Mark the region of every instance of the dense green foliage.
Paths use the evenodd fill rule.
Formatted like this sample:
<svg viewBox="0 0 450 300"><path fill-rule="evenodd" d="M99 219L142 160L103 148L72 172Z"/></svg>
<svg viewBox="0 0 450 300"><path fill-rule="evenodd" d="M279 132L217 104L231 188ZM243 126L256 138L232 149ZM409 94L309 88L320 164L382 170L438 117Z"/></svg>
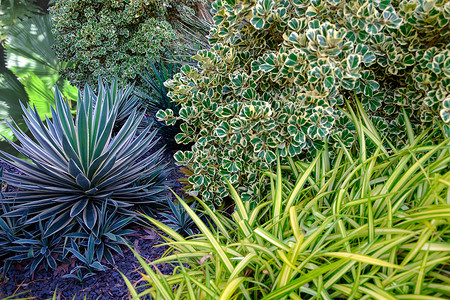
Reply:
<svg viewBox="0 0 450 300"><path fill-rule="evenodd" d="M124 103L133 103L133 93L131 88L120 89L116 81L110 85L100 82L97 95L87 85L84 89L84 95L78 99L76 118L73 118L68 104L57 89L55 96L55 107L51 109L53 118L42 122L36 109L23 107L24 119L33 137L26 136L17 126L10 125L19 142L18 144L10 143L30 161L23 160L1 151L2 157L10 164L17 168L22 174L5 172L1 178L9 185L17 187L17 191L5 192L0 204L8 210L0 217L6 220L10 219L23 221L25 237L12 243L20 244L22 248L8 247L9 251L23 253L18 256L9 258L10 261L34 258L37 263L31 263L31 272L45 259L50 267L55 267L52 251L61 252L62 241L77 240L76 244L84 248L90 258L88 268L96 261L101 261L103 257L113 264L112 252L122 254L117 244L124 243L121 236L127 233L123 228L139 210L149 213L155 208L166 205L165 180L169 171L161 159L162 147L149 156L143 157L157 143L154 139L155 134L149 127L137 134L138 127L144 115L135 108L130 111ZM114 126L120 115L126 120L118 132L114 131ZM79 249L66 248L66 253L60 254L65 258L68 249L78 258ZM24 251L26 247L33 249L45 248L47 252ZM85 239L95 239L95 245L90 246L90 242L84 243Z"/></svg>
<svg viewBox="0 0 450 300"><path fill-rule="evenodd" d="M163 257L148 264L138 256L145 271L146 290L139 292L127 282L133 299L143 299L149 294L155 299L410 299L443 299L449 296L449 281L450 179L450 138L437 145L429 137L431 131L427 130L402 149L385 150L382 141L376 138L377 133L371 127L358 122L358 126L366 133L359 137L361 151L357 157L344 149L339 150L332 168L328 151L323 151L310 163L297 161L285 166L278 161L276 172L263 172L270 180L269 193L261 195L257 206L251 207L249 202L243 200L233 187L229 186L236 208L230 219L221 212L215 212L199 199L212 225L207 225L183 201L179 199L202 233L186 239L161 222L150 219L157 227L168 234L167 243L174 251ZM178 265L170 276L153 271L152 265L171 263ZM375 156L367 157L366 139L376 144Z"/></svg>
<svg viewBox="0 0 450 300"><path fill-rule="evenodd" d="M178 49L180 40L171 24L177 19L178 10L187 9L202 0L190 0L186 1L174 0L157 1L153 0L122 1L104 0L98 1L82 0L71 0L67 1L57 1L51 9L54 22L54 31L56 40L55 49L60 59L72 63L72 66L65 69L64 74L76 86L94 82L99 75L109 80L118 75L122 83L141 82L138 73L142 72L148 58L159 60L159 56L163 56L168 49Z"/></svg>
<svg viewBox="0 0 450 300"><path fill-rule="evenodd" d="M175 136L180 133L180 127L181 122L179 121L172 125L168 125L164 122L156 118L156 113L160 110L170 109L175 115L179 115L179 107L180 105L172 101L168 96L168 90L163 83L170 79L177 73L180 71L181 64L172 60L176 59L180 59L173 56L169 56L169 61L148 61L149 68L146 67L141 75L142 83L141 88L137 93L142 99L142 103L148 111L148 112L152 114L155 124L158 128L158 134L163 140L167 149L183 149L175 140Z"/></svg>
<svg viewBox="0 0 450 300"><path fill-rule="evenodd" d="M210 33L211 50L200 50L195 56L200 68L184 66L179 74L165 84L170 90L169 96L181 106L179 120L185 122L180 126L183 133L176 137L179 143L196 142L191 151L181 152L174 157L183 165L193 164L195 174L190 178L194 192L200 192L204 200L219 202L228 193L221 178L222 173L244 193L245 199L255 199L259 177L257 169L267 170L275 163L277 150L282 157L297 157L303 153L312 158L326 140L332 148L351 148L355 141L355 126L341 109L346 100L360 99L370 118L383 133L398 137L392 141L398 145L406 138L405 114L410 118L415 132L429 125L442 126L450 136L450 100L449 96L450 78L450 57L449 40L450 4L443 0L434 1L298 0L262 0L252 1L218 0L213 3L214 23ZM171 123L178 117L169 110L158 113L159 118Z"/></svg>

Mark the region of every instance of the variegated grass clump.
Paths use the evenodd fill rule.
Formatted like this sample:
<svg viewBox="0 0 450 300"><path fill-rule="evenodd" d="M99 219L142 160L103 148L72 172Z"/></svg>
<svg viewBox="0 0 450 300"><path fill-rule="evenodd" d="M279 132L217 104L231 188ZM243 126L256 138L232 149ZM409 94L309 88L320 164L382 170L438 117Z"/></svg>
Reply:
<svg viewBox="0 0 450 300"><path fill-rule="evenodd" d="M183 122L177 141L181 143L196 143L191 151L180 152L174 157L182 165L192 164L195 172L190 178L192 192L199 193L204 200L218 205L229 192L221 178L223 173L246 199L256 200L259 176L258 169L268 170L275 164L277 151L283 157L313 156L327 144L330 148L353 147L356 139L355 126L342 110L345 100L360 99L371 120L382 133L391 135L397 147L406 139L405 116L410 118L415 132L430 126L442 126L450 137L450 58L449 39L450 5L446 0L427 1L323 0L261 0L251 1L217 0L213 3L214 23L210 33L211 49L198 51L194 58L199 62L199 68L184 66L180 73L166 83L173 101L181 105L179 116L169 110L161 111L157 116L170 124L177 119Z"/></svg>
<svg viewBox="0 0 450 300"><path fill-rule="evenodd" d="M450 260L450 139L442 140L436 145L428 136L432 133L428 129L400 149L386 150L372 125L357 123L360 131L360 154L356 156L344 149L339 150L332 168L328 151L323 151L310 163L296 161L282 166L278 158L276 172L265 171L263 176L270 179L270 193L262 195L258 205L252 208L227 181L236 208L230 219L211 209L199 199L213 226L208 226L180 198L179 200L201 230L200 234L185 238L164 224L149 218L156 226L167 234L168 255L148 264L136 254L144 269L145 291L138 293L131 283L126 279L133 300L150 295L155 299L410 299L446 299L450 294L449 264ZM161 275L156 266L161 263L170 263L176 266L172 275ZM376 144L375 156L366 156L366 138Z"/></svg>

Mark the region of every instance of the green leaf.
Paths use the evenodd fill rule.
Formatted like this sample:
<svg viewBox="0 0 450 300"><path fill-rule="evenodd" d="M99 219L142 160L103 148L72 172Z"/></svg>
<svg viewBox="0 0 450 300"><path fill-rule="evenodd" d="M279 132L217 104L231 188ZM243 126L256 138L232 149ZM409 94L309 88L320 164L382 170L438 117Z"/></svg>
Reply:
<svg viewBox="0 0 450 300"><path fill-rule="evenodd" d="M246 99L251 100L256 100L257 98L257 94L255 90L256 89L250 88L248 89L246 89L242 96Z"/></svg>
<svg viewBox="0 0 450 300"><path fill-rule="evenodd" d="M259 17L253 17L251 20L251 24L256 28L254 29L261 30L264 28L265 24L265 22L263 18Z"/></svg>
<svg viewBox="0 0 450 300"><path fill-rule="evenodd" d="M97 221L98 216L97 211L95 208L95 207L91 200L86 206L86 207L83 212L83 219L84 223L88 228L92 230Z"/></svg>
<svg viewBox="0 0 450 300"><path fill-rule="evenodd" d="M359 66L361 62L360 56L356 54L350 54L347 58L347 70L349 70L351 72L359 69Z"/></svg>
<svg viewBox="0 0 450 300"><path fill-rule="evenodd" d="M275 66L267 64L263 64L259 66L260 70L264 72L269 72L275 69Z"/></svg>
<svg viewBox="0 0 450 300"><path fill-rule="evenodd" d="M330 252L322 254L325 256L340 258L345 258L356 261L373 265L376 265L384 267L395 268L402 269L403 267L398 265L392 264L376 258L371 257L371 256L352 253L338 252Z"/></svg>
<svg viewBox="0 0 450 300"><path fill-rule="evenodd" d="M324 79L324 84L325 88L330 89L334 86L334 77L330 76Z"/></svg>

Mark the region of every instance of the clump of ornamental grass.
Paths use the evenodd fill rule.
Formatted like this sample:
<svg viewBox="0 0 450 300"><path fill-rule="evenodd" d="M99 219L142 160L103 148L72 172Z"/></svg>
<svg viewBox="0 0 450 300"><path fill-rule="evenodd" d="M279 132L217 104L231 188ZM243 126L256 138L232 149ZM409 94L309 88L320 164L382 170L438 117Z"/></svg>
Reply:
<svg viewBox="0 0 450 300"><path fill-rule="evenodd" d="M261 194L259 203L252 208L225 179L236 206L231 220L212 210L198 198L213 226L207 226L189 206L179 199L200 230L200 234L185 238L164 224L149 218L157 227L167 233L167 245L171 247L166 256L149 263L136 254L144 270L145 291L139 293L129 281L125 279L133 299L139 299L149 295L157 299L395 299L443 299L449 295L449 286L450 178L450 139L435 140L430 139L431 129L411 138L404 147L387 149L370 122L363 114L360 121L356 121L360 151L356 155L342 148L332 160L326 148L310 163L291 160L289 164L282 166L278 157L276 172L267 171L261 176L269 178L270 188L268 194ZM172 275L162 275L155 266L161 263L170 263L176 266ZM375 155L369 157L365 149L369 141L376 145Z"/></svg>

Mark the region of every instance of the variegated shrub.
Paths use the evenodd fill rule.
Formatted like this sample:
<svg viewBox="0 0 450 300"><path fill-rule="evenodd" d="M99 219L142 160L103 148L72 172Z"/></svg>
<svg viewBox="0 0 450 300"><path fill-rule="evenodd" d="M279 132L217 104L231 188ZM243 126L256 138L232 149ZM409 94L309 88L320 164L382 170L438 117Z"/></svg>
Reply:
<svg viewBox="0 0 450 300"><path fill-rule="evenodd" d="M178 143L196 142L191 151L177 153L175 158L182 165L192 164L195 174L190 177L194 192L200 192L204 200L219 200L227 195L223 181L218 180L223 174L235 185L240 186L246 198L253 199L258 181L257 169L267 169L273 165L277 151L283 156L314 155L326 139L334 147L353 147L356 129L343 110L345 101L354 102L359 99L376 127L399 144L406 136L406 115L413 125L410 132L431 123L440 126L450 134L450 29L450 2L445 0L412 0L406 1L372 0L217 0L213 3L214 25L210 34L211 49L199 51L194 58L199 62L199 69L184 65L182 72L166 83L172 99L181 105L180 116L182 133L177 136ZM177 118L168 110L158 112L158 117L170 124Z"/></svg>
<svg viewBox="0 0 450 300"><path fill-rule="evenodd" d="M59 59L71 63L63 71L64 75L75 85L82 86L88 82L94 88L98 75L108 80L118 77L122 84L128 84L136 82L138 87L141 82L138 74L144 70L149 58L156 59L165 54L166 50L174 51L180 47L180 40L184 39L183 33L179 32L178 27L186 26L185 31L194 33L207 31L209 27L208 22L203 22L194 28L183 20L189 17L195 18L198 10L204 10L205 0L140 0L128 1L106 0L57 0L50 10L53 18L53 30L56 42L54 47Z"/></svg>

